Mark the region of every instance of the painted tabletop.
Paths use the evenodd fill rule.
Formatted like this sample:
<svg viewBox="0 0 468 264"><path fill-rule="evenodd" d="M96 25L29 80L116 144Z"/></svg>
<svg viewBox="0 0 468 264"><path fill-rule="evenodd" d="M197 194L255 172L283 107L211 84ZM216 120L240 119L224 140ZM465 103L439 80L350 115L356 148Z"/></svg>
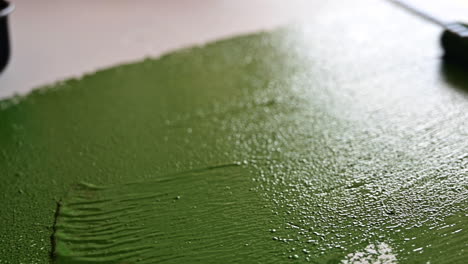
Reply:
<svg viewBox="0 0 468 264"><path fill-rule="evenodd" d="M467 259L468 155L468 80L466 69L442 62L438 41L440 30L384 1L361 0L348 3L329 1L303 23L226 39L202 46L177 51L155 59L149 58L41 87L26 96L16 96L0 102L0 198L0 263L85 263L220 263L287 263L292 262L341 263L463 263ZM2 81L13 78L14 61ZM62 74L55 70L54 79Z"/></svg>

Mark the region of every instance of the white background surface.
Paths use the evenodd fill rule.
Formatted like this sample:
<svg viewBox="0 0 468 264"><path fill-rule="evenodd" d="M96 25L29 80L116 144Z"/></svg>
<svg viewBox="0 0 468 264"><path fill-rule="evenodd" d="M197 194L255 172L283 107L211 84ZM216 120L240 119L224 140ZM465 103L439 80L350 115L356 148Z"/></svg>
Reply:
<svg viewBox="0 0 468 264"><path fill-rule="evenodd" d="M195 44L202 44L211 40L227 37L234 34L243 33L272 28L298 19L305 14L312 12L317 8L317 1L243 0L228 1L212 0L195 1L121 0L82 0L78 1L64 0L17 0L12 2L17 6L10 18L13 51L11 62L7 69L0 77L0 97L5 97L16 93L23 94L38 86L91 72L120 63L138 60L148 56L156 57L171 50Z"/></svg>
<svg viewBox="0 0 468 264"><path fill-rule="evenodd" d="M123 62L135 61L149 56L156 57L171 50L243 33L273 28L280 25L301 21L320 12L320 6L327 1L315 0L199 0L82 0L78 1L66 0L11 0L16 6L16 10L10 17L10 23L12 43L12 57L10 65L0 77L0 98L18 94L24 94L36 87L71 77L75 77ZM467 5L468 0L434 1L416 0L424 5L439 5L435 10L441 10L440 5L452 8L456 5ZM458 14L468 14L462 12L458 9Z"/></svg>

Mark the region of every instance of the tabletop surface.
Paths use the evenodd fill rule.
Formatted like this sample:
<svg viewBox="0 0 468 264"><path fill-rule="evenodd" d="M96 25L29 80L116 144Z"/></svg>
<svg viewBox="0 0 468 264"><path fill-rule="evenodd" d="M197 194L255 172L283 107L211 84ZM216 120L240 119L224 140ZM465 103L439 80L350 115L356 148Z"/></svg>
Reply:
<svg viewBox="0 0 468 264"><path fill-rule="evenodd" d="M169 263L293 263L464 263L467 257L468 141L467 135L468 79L465 68L444 62L439 42L440 29L382 0L332 0L306 4L299 1L285 7L276 2L215 2L166 4L162 2L108 1L82 1L78 3L17 1L18 8L12 20L14 56L10 67L0 78L2 94L27 93L0 101L0 229L0 263L153 263L157 261ZM429 3L437 12L456 15L460 8L452 13L433 1ZM195 47L166 51L219 38L223 39ZM294 20L301 22L258 32ZM92 12L85 8L83 2L93 5ZM41 87L27 94L35 86Z"/></svg>

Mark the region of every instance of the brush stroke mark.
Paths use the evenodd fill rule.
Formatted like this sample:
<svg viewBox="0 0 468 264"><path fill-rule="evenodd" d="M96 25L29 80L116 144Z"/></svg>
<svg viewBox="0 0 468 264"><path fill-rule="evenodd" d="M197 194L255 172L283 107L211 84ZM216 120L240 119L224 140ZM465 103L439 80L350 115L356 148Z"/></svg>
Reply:
<svg viewBox="0 0 468 264"><path fill-rule="evenodd" d="M262 236L266 242L268 237L261 219L271 213L262 207L255 192L249 188L250 175L241 165L229 164L164 176L155 181L131 183L107 186L97 186L90 184L79 184L61 201L55 228L54 241L56 245L54 255L55 263L172 263L176 262L185 263L189 261L214 262L220 261L233 263L248 259L253 259L258 248L263 247Z"/></svg>

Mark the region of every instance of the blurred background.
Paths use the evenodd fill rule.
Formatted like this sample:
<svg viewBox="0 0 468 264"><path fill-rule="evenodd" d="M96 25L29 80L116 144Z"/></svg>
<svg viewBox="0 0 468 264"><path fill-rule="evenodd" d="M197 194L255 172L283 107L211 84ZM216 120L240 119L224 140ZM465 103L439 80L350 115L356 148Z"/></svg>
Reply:
<svg viewBox="0 0 468 264"><path fill-rule="evenodd" d="M326 1L291 0L287 1L273 0L206 0L202 1L186 0L173 1L153 0L85 0L79 1L45 0L38 1L24 0L11 0L16 6L14 13L9 16L12 46L12 57L8 67L0 76L0 99L16 94L24 94L36 87L68 78L78 76L120 63L135 61L149 56L156 57L166 52L182 47L205 43L209 41L271 28L290 23L304 22L320 13L322 8L327 5ZM468 1L464 0L433 1L413 0L413 2L438 14L455 19L466 16L468 8ZM389 9L395 12L405 12L389 4Z"/></svg>

